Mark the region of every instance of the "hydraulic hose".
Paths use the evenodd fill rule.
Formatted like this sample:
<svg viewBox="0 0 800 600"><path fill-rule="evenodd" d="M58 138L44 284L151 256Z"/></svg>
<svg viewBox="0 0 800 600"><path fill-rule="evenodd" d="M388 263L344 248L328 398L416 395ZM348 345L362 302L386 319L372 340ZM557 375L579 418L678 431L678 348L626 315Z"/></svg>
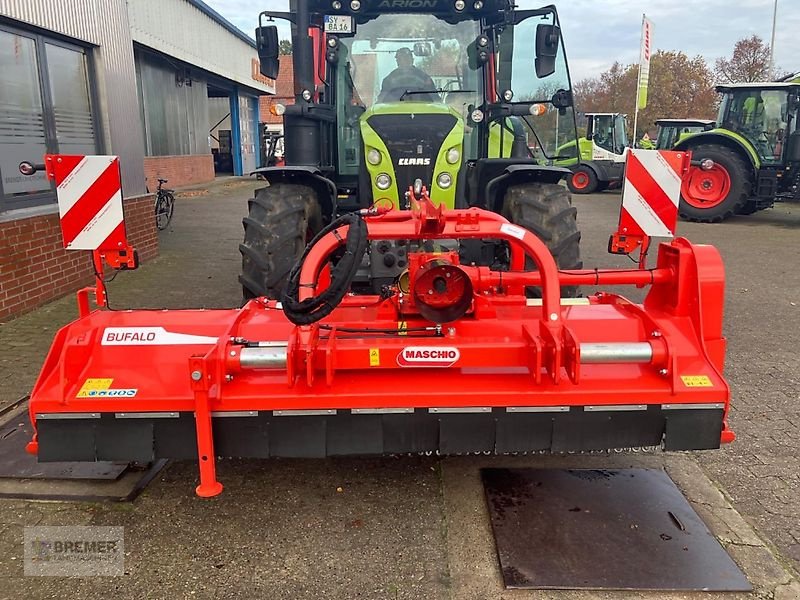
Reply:
<svg viewBox="0 0 800 600"><path fill-rule="evenodd" d="M349 213L336 219L318 233L307 245L302 255L289 273L286 289L281 299L284 313L289 320L296 325L309 325L322 319L330 314L341 301L349 289L366 252L368 241L367 225L358 213ZM303 264L311 249L321 238L344 225L348 225L348 230L342 255L331 268L329 287L316 296L299 301L300 277Z"/></svg>

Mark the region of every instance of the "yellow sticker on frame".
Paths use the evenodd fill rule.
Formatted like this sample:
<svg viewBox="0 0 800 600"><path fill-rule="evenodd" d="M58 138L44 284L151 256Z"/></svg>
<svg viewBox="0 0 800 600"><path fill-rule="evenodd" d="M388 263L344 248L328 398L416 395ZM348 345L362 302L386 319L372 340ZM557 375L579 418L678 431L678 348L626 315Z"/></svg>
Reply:
<svg viewBox="0 0 800 600"><path fill-rule="evenodd" d="M369 363L372 367L376 366L380 366L380 353L378 348L369 348Z"/></svg>
<svg viewBox="0 0 800 600"><path fill-rule="evenodd" d="M683 382L686 387L713 387L713 384L708 376L704 375L682 375L681 378Z"/></svg>

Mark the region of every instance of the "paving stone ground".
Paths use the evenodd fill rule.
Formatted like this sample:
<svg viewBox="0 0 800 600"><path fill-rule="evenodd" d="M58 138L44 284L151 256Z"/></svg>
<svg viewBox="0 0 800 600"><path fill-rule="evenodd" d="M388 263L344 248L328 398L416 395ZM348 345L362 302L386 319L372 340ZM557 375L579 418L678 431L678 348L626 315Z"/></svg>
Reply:
<svg viewBox="0 0 800 600"><path fill-rule="evenodd" d="M639 598L636 594L507 593L501 590L475 462L464 459L383 459L367 460L285 461L223 461L219 469L226 493L208 502L193 495L196 465L175 462L132 504L52 503L0 499L0 598L35 598L79 594L84 597L335 598ZM794 579L800 566L800 375L800 270L800 205L781 205L749 217L736 217L722 225L679 224L680 232L694 241L715 244L724 256L728 277L725 329L729 342L727 376L733 389L732 425L739 437L735 443L716 452L638 457L515 459L514 466L649 466L666 468L754 583L752 598L799 599L800 588ZM241 221L254 181L229 180L179 196L173 226L160 236L161 256L138 271L120 274L110 287L112 307L222 307L239 305L240 291L237 282ZM63 580L22 577L22 527L35 524L124 525L126 537L126 577ZM77 316L73 297L65 298L0 326L0 408L28 392L58 327ZM606 193L575 198L584 237L583 253L586 266L628 266L627 260L604 253L616 217L619 195Z"/></svg>

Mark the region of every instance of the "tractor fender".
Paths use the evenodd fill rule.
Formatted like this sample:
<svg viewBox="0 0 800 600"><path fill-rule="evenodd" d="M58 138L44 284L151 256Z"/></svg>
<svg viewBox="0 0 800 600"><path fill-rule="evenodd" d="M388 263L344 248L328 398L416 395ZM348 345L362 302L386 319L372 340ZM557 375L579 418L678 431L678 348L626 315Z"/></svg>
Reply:
<svg viewBox="0 0 800 600"><path fill-rule="evenodd" d="M292 183L306 185L313 189L318 196L324 219L332 219L337 190L335 183L323 175L318 167L301 165L296 166L264 167L252 171L250 175L262 175L270 184L277 183Z"/></svg>
<svg viewBox="0 0 800 600"><path fill-rule="evenodd" d="M507 165L501 174L488 181L486 187L486 205L491 207L494 211L499 213L502 209L503 200L508 187L524 182L536 182L557 184L567 176L571 174L571 170L564 167L523 164Z"/></svg>
<svg viewBox="0 0 800 600"><path fill-rule="evenodd" d="M695 146L702 144L713 144L725 146L741 154L744 159L750 164L754 173L760 168L761 162L757 152L745 138L734 132L723 129L716 129L706 132L701 132L685 138L676 144L673 148L675 150L690 150Z"/></svg>

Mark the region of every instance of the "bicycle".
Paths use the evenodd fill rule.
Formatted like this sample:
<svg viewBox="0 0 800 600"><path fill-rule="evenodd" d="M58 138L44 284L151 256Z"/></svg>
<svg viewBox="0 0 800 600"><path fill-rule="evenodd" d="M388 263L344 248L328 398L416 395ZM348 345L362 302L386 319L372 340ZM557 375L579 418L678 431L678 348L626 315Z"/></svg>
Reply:
<svg viewBox="0 0 800 600"><path fill-rule="evenodd" d="M173 215L175 198L174 197L174 190L163 188L163 184L168 182L168 180L159 178L155 201L155 211L156 225L158 230L165 230L171 221Z"/></svg>

